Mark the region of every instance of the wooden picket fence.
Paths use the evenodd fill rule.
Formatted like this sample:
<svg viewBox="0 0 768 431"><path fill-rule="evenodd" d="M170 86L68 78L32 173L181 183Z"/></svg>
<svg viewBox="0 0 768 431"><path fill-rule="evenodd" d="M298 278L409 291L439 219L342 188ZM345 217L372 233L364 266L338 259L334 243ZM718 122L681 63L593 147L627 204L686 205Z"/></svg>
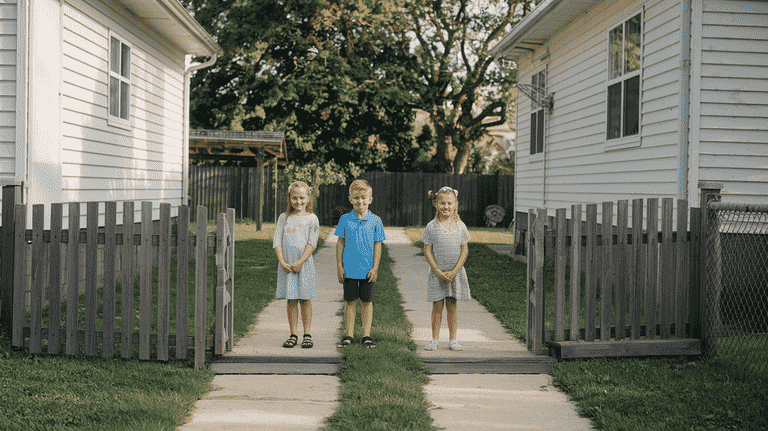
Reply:
<svg viewBox="0 0 768 431"><path fill-rule="evenodd" d="M156 348L156 360L168 361L170 346L175 345L176 359L186 359L190 345L194 347L195 369L204 366L206 348L213 348L216 355L232 348L234 280L234 208L218 215L216 236L207 236L207 208L198 205L196 212L196 234L190 235L190 207L178 206L176 221L171 218L171 204L160 203L159 220L153 221L153 203L141 202L140 223L134 223L134 202L123 202L123 225L116 224L117 202L103 202L103 226L99 228L100 202L87 202L86 228L81 230L81 203L68 203L68 229L63 229L63 204L50 204L50 229L44 229L45 205L32 205L32 227L28 230L26 205L15 205L13 216L3 213L3 230L13 227L13 244L3 243L3 260L10 256L14 261L11 274L0 274L3 286L12 285L12 347L28 348L30 353L43 353L43 340L47 340L47 354L61 354L63 340L65 355L75 355L81 351L90 356L97 355L99 345L103 357L113 357L118 345L121 358L131 358L137 345L139 359L150 360L151 346ZM206 319L209 286L207 282L208 258L212 254L216 255L217 277L214 296L215 332L207 334ZM174 257L176 270L175 334L170 329L171 267ZM189 291L190 261L195 264L194 289ZM134 286L136 275L139 281L138 310L135 306ZM115 298L118 279L122 287L121 298ZM194 296L194 310L189 310L190 294ZM157 287L153 287L153 273L157 270ZM48 326L43 328L45 303ZM194 323L194 335L190 334L190 316ZM80 261L81 247L85 249L85 261ZM152 317L156 317L156 331L152 332ZM121 306L120 314L115 313L118 300ZM84 292L84 304L80 303L80 292ZM80 275L85 273L83 290Z"/></svg>
<svg viewBox="0 0 768 431"><path fill-rule="evenodd" d="M616 222L614 222L614 202L602 202L602 223L597 223L598 204L586 204L586 217L582 220L582 205L572 205L570 221L565 208L557 209L555 218L548 217L546 209L529 210L527 245L528 271L528 347L539 354L546 344L552 355L560 358L573 357L671 355L692 355L700 353L699 324L699 267L701 258L702 216L699 208L690 208L686 200L677 200L677 230L673 231L674 200L664 197L661 209L661 230L658 229L658 199L648 199L645 207L642 199L632 200L632 226L628 225L629 209L628 200L617 201ZM554 270L554 287L552 292L545 292L545 266ZM554 236L554 261L552 266L545 265L547 253L544 247L552 243L546 239ZM545 330L545 312L553 319L553 329ZM646 211L647 230L643 230L644 206Z"/></svg>

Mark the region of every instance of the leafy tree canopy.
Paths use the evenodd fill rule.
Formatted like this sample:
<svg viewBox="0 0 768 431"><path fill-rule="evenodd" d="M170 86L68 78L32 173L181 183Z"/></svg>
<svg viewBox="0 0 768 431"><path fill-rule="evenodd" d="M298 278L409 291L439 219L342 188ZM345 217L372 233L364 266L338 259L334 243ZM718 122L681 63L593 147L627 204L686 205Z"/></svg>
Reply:
<svg viewBox="0 0 768 431"><path fill-rule="evenodd" d="M330 2L319 0L236 0L186 0L186 5L202 25L212 34L224 51L214 66L195 75L192 80L191 123L194 128L229 129L238 124L245 130L284 130L289 141L289 161L299 163L334 161L343 167L353 164L367 170L390 170L410 160L418 150L411 135L412 105L413 97L403 89L408 85L395 66L384 70L379 65L403 63L405 53L394 45L393 31L401 32L398 11L404 1L371 1L357 0Z"/></svg>
<svg viewBox="0 0 768 431"><path fill-rule="evenodd" d="M516 67L509 61L502 58L494 59L489 50L529 12L536 2L511 0L412 0L406 4L403 16L407 21L398 37L404 42L408 42L409 61L407 68L416 74L418 84L413 89L417 107L429 113L435 129L438 169L443 172L466 173L475 144L486 134L488 128L506 123L513 87L516 82Z"/></svg>
<svg viewBox="0 0 768 431"><path fill-rule="evenodd" d="M289 143L289 161L299 163L334 161L345 169L353 165L366 170L429 170L464 173L472 147L486 132L486 128L506 122L507 102L515 78L514 67L506 62L496 63L487 51L530 9L531 2L499 0L181 0L225 51L215 64L192 77L191 126L195 128L261 130L284 130ZM428 112L435 134L425 135L423 130L412 131L414 107ZM427 153L436 146L437 155L430 161Z"/></svg>

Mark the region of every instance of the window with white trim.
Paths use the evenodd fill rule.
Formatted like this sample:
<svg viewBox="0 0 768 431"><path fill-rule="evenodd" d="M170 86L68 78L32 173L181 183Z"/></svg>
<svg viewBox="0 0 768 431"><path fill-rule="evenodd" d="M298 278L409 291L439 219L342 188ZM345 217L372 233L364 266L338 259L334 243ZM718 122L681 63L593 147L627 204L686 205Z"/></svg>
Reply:
<svg viewBox="0 0 768 431"><path fill-rule="evenodd" d="M109 73L109 108L108 123L111 125L130 127L131 87L131 46L114 34L110 34Z"/></svg>
<svg viewBox="0 0 768 431"><path fill-rule="evenodd" d="M544 110L545 107L542 101L533 99L531 102L530 123L530 155L543 153L544 143L544 133L545 127L544 123L545 119ZM535 88L539 89L539 94L546 94L546 68L531 75L531 85Z"/></svg>
<svg viewBox="0 0 768 431"><path fill-rule="evenodd" d="M639 138L640 128L640 106L642 58L643 22L642 11L613 26L609 31L608 36L609 51L608 60L607 105L607 128L606 137L608 141L621 139L634 136Z"/></svg>

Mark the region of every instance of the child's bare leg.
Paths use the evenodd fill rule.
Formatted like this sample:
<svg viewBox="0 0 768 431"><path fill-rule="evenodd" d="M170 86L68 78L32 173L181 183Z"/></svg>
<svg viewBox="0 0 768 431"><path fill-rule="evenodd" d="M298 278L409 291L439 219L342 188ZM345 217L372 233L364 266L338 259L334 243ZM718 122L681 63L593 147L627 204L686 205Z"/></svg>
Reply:
<svg viewBox="0 0 768 431"><path fill-rule="evenodd" d="M354 331L354 325L356 314L356 301L345 301L345 310L344 314L345 318L345 330L346 336L353 337Z"/></svg>
<svg viewBox="0 0 768 431"><path fill-rule="evenodd" d="M298 300L301 307L301 313L303 326L304 330L304 334L311 334L312 309L312 305L311 300Z"/></svg>
<svg viewBox="0 0 768 431"><path fill-rule="evenodd" d="M449 340L455 340L457 337L457 325L458 321L457 306L457 302L456 298L450 297L446 297L445 299L447 310L447 321L449 329L450 336Z"/></svg>
<svg viewBox="0 0 768 431"><path fill-rule="evenodd" d="M287 299L287 314L289 323L289 327L291 334L297 334L298 309L298 300L294 299Z"/></svg>
<svg viewBox="0 0 768 431"><path fill-rule="evenodd" d="M371 328L372 324L372 302L362 302L361 313L362 317L363 337L370 337Z"/></svg>
<svg viewBox="0 0 768 431"><path fill-rule="evenodd" d="M442 317L444 300L441 300L433 302L432 316L432 338L439 341L439 334L442 322Z"/></svg>

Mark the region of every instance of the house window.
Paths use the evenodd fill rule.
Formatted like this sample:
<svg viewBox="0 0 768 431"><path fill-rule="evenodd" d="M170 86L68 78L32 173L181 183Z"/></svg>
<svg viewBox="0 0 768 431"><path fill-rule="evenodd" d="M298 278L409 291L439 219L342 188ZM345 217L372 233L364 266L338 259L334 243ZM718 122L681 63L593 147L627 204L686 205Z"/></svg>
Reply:
<svg viewBox="0 0 768 431"><path fill-rule="evenodd" d="M642 52L642 13L638 13L610 29L608 36L609 45L608 68L609 74L607 86L607 139L611 140L640 135L640 99Z"/></svg>
<svg viewBox="0 0 768 431"><path fill-rule="evenodd" d="M130 112L131 102L130 98L131 90L131 47L122 40L114 35L110 35L109 74L109 124L127 127L130 125Z"/></svg>
<svg viewBox="0 0 768 431"><path fill-rule="evenodd" d="M531 103L530 124L531 130L530 151L530 155L542 153L544 146L544 104L539 100L534 99ZM538 93L542 95L546 94L546 68L532 75L531 82L532 86L539 89Z"/></svg>

